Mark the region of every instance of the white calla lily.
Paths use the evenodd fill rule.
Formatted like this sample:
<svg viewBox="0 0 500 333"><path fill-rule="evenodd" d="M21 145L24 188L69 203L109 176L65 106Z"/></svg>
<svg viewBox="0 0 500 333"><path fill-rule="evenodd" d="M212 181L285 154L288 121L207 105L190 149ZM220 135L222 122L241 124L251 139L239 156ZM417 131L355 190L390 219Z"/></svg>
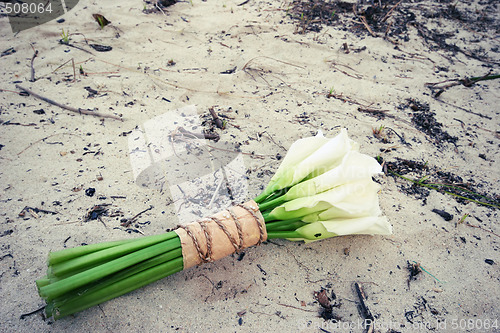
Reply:
<svg viewBox="0 0 500 333"><path fill-rule="evenodd" d="M346 129L342 129L339 135L332 139L326 139L320 134L313 138L300 140L293 145L280 167L263 194L258 197L259 207L266 221L266 226L269 238L284 238L292 240L303 240L308 242L331 237L354 234L378 234L387 235L392 233L392 227L387 218L381 215L378 197L380 186L371 179L374 175L382 172L382 167L375 159L358 151L358 144L348 138ZM300 157L294 154L308 151Z"/></svg>
<svg viewBox="0 0 500 333"><path fill-rule="evenodd" d="M371 180L371 176L366 178L337 186L327 191L315 195L302 197L288 201L281 205L275 208L269 213L269 217L278 220L285 220L306 217L307 222L311 220L311 216L318 215L318 220L320 214L324 213L326 217L331 217L336 211L341 216L364 216L379 212L378 206L377 195L380 186Z"/></svg>
<svg viewBox="0 0 500 333"><path fill-rule="evenodd" d="M360 179L367 178L382 172L382 167L375 159L367 155L359 153L358 151L348 151L343 157L339 165L325 172L320 175L300 183L292 187L285 195L285 200L291 200L296 198L309 196L324 192L338 186L359 180Z"/></svg>
<svg viewBox="0 0 500 333"><path fill-rule="evenodd" d="M374 235L388 235L392 234L392 227L385 216L367 216L369 217L364 217L348 219L340 219L325 221L320 221L311 223L297 229L295 232L303 238L294 238L290 240L298 241L303 239L306 243L332 237L357 234Z"/></svg>
<svg viewBox="0 0 500 333"><path fill-rule="evenodd" d="M262 199L279 190L290 187L302 181L307 177L313 177L322 174L340 164L345 154L349 151L358 149L360 145L348 138L346 129L342 129L338 135L331 139L326 139L320 131L315 137L301 139L293 143L280 166L264 191L256 200Z"/></svg>
<svg viewBox="0 0 500 333"><path fill-rule="evenodd" d="M323 221L341 218L354 218L370 216L378 216L382 213L379 207L378 195L379 187L372 182L373 186L371 190L359 192L355 191L345 196L341 201L337 202L327 209L320 212L307 215L302 218L302 221L310 223L312 222Z"/></svg>

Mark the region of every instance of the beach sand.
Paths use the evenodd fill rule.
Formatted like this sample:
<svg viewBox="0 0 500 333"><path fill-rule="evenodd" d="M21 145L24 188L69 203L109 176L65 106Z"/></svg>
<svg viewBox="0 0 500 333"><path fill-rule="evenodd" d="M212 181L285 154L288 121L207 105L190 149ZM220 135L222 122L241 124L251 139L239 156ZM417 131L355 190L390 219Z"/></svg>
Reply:
<svg viewBox="0 0 500 333"><path fill-rule="evenodd" d="M6 16L0 17L0 191L0 332L362 332L364 315L358 308L360 300L354 286L358 282L364 292L367 306L375 319L374 332L452 331L499 332L499 208L500 80L494 79L469 83L463 79L499 74L499 6L493 1L477 1L396 1L359 5L355 16L350 2L312 2L268 1L184 1L159 11L150 3L128 0L117 3L82 0L58 22L54 21L13 34ZM383 161L385 173L375 177L382 186L379 204L393 226L392 236L346 236L306 244L275 240L246 250L243 257L234 256L183 271L138 290L62 320L44 319L40 312L21 317L44 306L33 281L44 276L48 252L86 244L158 234L180 223L171 191L150 184L138 184L130 149L148 121L160 127L166 113L195 105L202 127L219 133L220 141L238 152L249 186L239 196L252 199L264 188L293 141L321 132L330 138L346 127L351 138L361 144L360 151ZM396 175L422 182L456 185L482 195L472 197L488 206L415 184ZM20 95L16 84L66 106L97 111L122 120L75 113L30 96ZM323 290L330 299L335 320L322 318L326 315L314 292ZM228 123L225 129L213 129L209 111L211 107ZM97 205L107 205L108 215L92 221L87 214ZM111 23L101 29L92 17L96 13L104 15ZM134 216L150 207L128 227L119 220ZM99 52L89 44L111 46L111 51ZM59 43L63 28L72 46ZM30 82L32 56L38 50L33 62L34 82ZM467 192L440 187L461 195ZM410 282L410 268L416 270Z"/></svg>

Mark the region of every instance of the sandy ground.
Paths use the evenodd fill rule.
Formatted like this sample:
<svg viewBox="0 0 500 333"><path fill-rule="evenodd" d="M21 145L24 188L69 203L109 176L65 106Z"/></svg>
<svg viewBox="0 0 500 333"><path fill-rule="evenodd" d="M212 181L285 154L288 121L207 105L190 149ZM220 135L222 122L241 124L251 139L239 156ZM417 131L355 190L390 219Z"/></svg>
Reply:
<svg viewBox="0 0 500 333"><path fill-rule="evenodd" d="M7 332L363 332L354 282L360 283L367 297L366 303L375 318L375 332L451 331L500 332L498 186L500 173L499 124L500 79L446 88L436 98L437 89L432 90L424 84L499 73L499 8L491 1L463 1L456 4L440 1L402 2L386 21L407 28L384 39L385 24L371 35L359 19L339 9L332 15L337 20L316 32L305 29L314 20L288 1L226 1L183 1L160 12L144 13L153 6L137 0L127 0L116 3L83 0L58 23L54 21L13 35L6 17L0 17L0 51L5 52L0 59L0 331ZM20 317L43 306L33 281L45 274L47 252L90 243L157 234L178 224L177 210L167 189L136 184L130 144L149 120L160 125L165 113L195 105L205 128L211 127L208 109L212 106L228 123L225 130L215 129L224 143L241 153L249 188L241 197L252 198L264 187L292 142L321 130L331 137L343 126L361 146L361 152L384 159L387 173L376 178L383 185L379 202L395 229L392 236L348 236L308 244L274 241L246 250L242 260L232 257L176 274L134 292L59 321L45 320L40 313ZM498 208L456 198L444 192L418 187L388 171L413 179L465 186L490 198L474 197ZM65 105L122 117L123 121L73 113L30 96L20 96L16 84ZM320 318L322 308L313 294L325 288L339 322ZM109 216L87 221L86 214L97 204L108 204ZM424 270L409 282L408 263L419 263ZM131 217L150 207L129 228L121 226L120 219ZM113 23L101 29L91 16L98 12ZM30 63L35 49L39 52L33 63L36 81L30 82ZM110 52L97 52L87 44L111 46ZM396 15L412 16L415 24L397 22ZM60 44L62 29L69 34L71 46ZM426 32L441 33L440 38L425 37ZM395 0L384 7L385 15L396 4ZM377 138L372 131L385 126ZM85 193L90 187L96 190L92 197Z"/></svg>

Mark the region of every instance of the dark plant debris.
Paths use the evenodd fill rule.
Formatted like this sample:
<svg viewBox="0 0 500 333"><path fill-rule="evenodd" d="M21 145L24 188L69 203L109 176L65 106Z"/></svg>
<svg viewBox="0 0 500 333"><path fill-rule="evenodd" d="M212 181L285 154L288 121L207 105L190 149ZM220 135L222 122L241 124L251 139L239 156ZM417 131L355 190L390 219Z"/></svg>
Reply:
<svg viewBox="0 0 500 333"><path fill-rule="evenodd" d="M434 308L423 296L419 296L416 302L413 307L414 310L406 311L404 315L408 322L412 324L417 323L421 324L425 320L423 313L428 311L434 316L439 315L441 312ZM429 331L435 331L434 328L429 327Z"/></svg>
<svg viewBox="0 0 500 333"><path fill-rule="evenodd" d="M8 229L10 230L7 230L2 233L0 233L0 237L2 237L10 235L14 232L12 229Z"/></svg>
<svg viewBox="0 0 500 333"><path fill-rule="evenodd" d="M319 291L315 291L314 296L320 305L321 309L319 314L322 319L326 320L330 320L334 322L337 322L341 320L341 317L333 313L333 307L340 307L341 303L336 303L332 304L331 301L336 299L336 295L332 290L331 295L329 298L327 289L322 289Z"/></svg>
<svg viewBox="0 0 500 333"><path fill-rule="evenodd" d="M92 220L100 219L100 217L105 216L110 216L109 212L109 208L110 204L100 204L92 207L87 213L85 217L85 222Z"/></svg>
<svg viewBox="0 0 500 333"><path fill-rule="evenodd" d="M0 53L0 57L1 57L5 56L10 55L16 52L16 50L12 47L9 48L5 50Z"/></svg>
<svg viewBox="0 0 500 333"><path fill-rule="evenodd" d="M84 89L90 94L86 97L88 98L92 98L96 96L99 92L96 90L88 86L84 87Z"/></svg>
<svg viewBox="0 0 500 333"><path fill-rule="evenodd" d="M418 275L423 271L419 263L410 263L408 260L407 262L407 268L409 272L409 276L407 281L408 287L409 290L410 288L410 283L412 280L416 280Z"/></svg>
<svg viewBox="0 0 500 333"><path fill-rule="evenodd" d="M132 224L144 213L154 208L152 205L149 208L145 209L132 217L133 218L123 218L119 221L121 222L120 225L125 227L129 227ZM148 222L146 222L142 224L146 224Z"/></svg>
<svg viewBox="0 0 500 333"><path fill-rule="evenodd" d="M355 282L354 284L355 290L359 300L358 307L358 309L365 323L366 328L366 332L373 332L373 326L372 326L375 319L368 307L366 303L367 298L363 289L359 282Z"/></svg>
<svg viewBox="0 0 500 333"><path fill-rule="evenodd" d="M112 48L113 47L104 45L96 44L89 44L89 46L93 48L95 50L99 52L107 52L112 50Z"/></svg>
<svg viewBox="0 0 500 333"><path fill-rule="evenodd" d="M28 213L32 215L33 217L38 218L38 213L50 214L54 215L58 212L41 209L34 207L25 206L22 210L18 215L21 217L27 216L26 215L26 213Z"/></svg>
<svg viewBox="0 0 500 333"><path fill-rule="evenodd" d="M324 26L336 27L341 30L345 31L349 31L359 36L368 34L384 36L396 36L405 40L408 39L407 33L409 24L414 21L416 17L411 6L402 6L401 1L395 0L383 1L381 7L376 0L370 6L356 6L356 4L351 2L339 1L332 2L311 0L306 1L296 0L291 4L291 9L287 14L293 19L297 21L297 30L299 33L312 32L320 32ZM370 27L369 31L362 21L364 21Z"/></svg>
<svg viewBox="0 0 500 333"><path fill-rule="evenodd" d="M145 3L145 7L143 11L143 12L147 14L152 13L161 13L165 14L164 9L177 3L179 1L175 0L154 0L148 1L150 0L145 0L144 3Z"/></svg>
<svg viewBox="0 0 500 333"><path fill-rule="evenodd" d="M304 0L294 0L285 14L296 23L296 33L319 32L325 27L332 27L339 30L351 32L359 37L368 35L386 38L395 44L410 41L410 30L417 31L419 36L426 42L433 51L443 50L453 54L461 53L471 58L490 63L499 63L488 58L484 49L480 45L476 49L460 47L461 42L459 34L464 29L470 30L480 33L485 33L489 32L495 34L500 30L500 20L497 1L492 0L483 2L481 7L475 10L469 10L461 3L450 0L442 0L432 6L425 6L419 2L400 0L364 1L365 5L361 5L361 1L356 2ZM447 20L447 24L443 24L443 20Z"/></svg>
<svg viewBox="0 0 500 333"><path fill-rule="evenodd" d="M412 110L411 116L412 118L412 123L422 132L426 134L433 139L433 143L438 146L441 146L443 142L446 142L455 144L458 138L450 135L443 130L443 124L439 123L435 118L435 113L430 111L429 105L426 103L422 103L414 99L409 99L404 107Z"/></svg>
<svg viewBox="0 0 500 333"><path fill-rule="evenodd" d="M105 18L102 14L92 14L92 15L94 19L99 25L101 28L102 29L107 25L111 23L110 21Z"/></svg>
<svg viewBox="0 0 500 333"><path fill-rule="evenodd" d="M438 166L430 166L426 163L418 161L397 158L393 161L384 161L382 157L378 156L377 159L379 163L384 164L384 171L394 177L401 178L410 182L410 184L406 183L399 185L400 190L406 194L415 196L419 199L423 199L425 204L425 199L429 194L429 190L433 190L452 195L458 203L465 204L471 201L491 207L500 208L500 195L495 193L485 193L480 190L482 184L478 184L471 178L465 181L462 177L452 173L443 171Z"/></svg>
<svg viewBox="0 0 500 333"><path fill-rule="evenodd" d="M432 209L432 213L433 212L439 215L446 221L451 221L453 219L453 215L443 210L437 209Z"/></svg>
<svg viewBox="0 0 500 333"><path fill-rule="evenodd" d="M91 197L93 197L96 191L95 188L87 188L85 191L85 195Z"/></svg>

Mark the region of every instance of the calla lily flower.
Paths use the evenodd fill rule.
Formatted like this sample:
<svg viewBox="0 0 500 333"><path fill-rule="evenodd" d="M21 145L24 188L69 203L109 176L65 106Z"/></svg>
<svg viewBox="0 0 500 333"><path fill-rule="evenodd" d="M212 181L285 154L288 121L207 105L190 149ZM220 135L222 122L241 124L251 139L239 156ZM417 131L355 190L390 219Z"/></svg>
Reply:
<svg viewBox="0 0 500 333"><path fill-rule="evenodd" d="M376 160L369 156L362 154L357 151L349 151L344 156L339 165L328 171L318 176L297 184L290 189L285 195L286 200L291 200L296 198L314 195L331 189L337 186L345 184L364 178L370 177L381 172L382 170L381 166Z"/></svg>
<svg viewBox="0 0 500 333"><path fill-rule="evenodd" d="M356 142L348 138L346 129L342 129L340 133L335 137L331 139L326 139L320 131L316 136L298 140L291 146L280 166L270 181L264 192L255 199L258 202L272 194L273 192L288 188L302 181L307 177L313 177L321 174L333 168L341 163L342 159L347 152L353 150L358 150L359 146Z"/></svg>
<svg viewBox="0 0 500 333"><path fill-rule="evenodd" d="M349 219L340 219L325 221L321 221L307 224L299 228L295 231L302 238L289 238L289 240L310 242L332 237L357 234L376 235L388 235L392 234L392 227L385 216L367 216L369 217L364 217Z"/></svg>
<svg viewBox="0 0 500 333"><path fill-rule="evenodd" d="M281 234L290 240L303 240L307 242L338 236L354 234L375 234L388 235L392 233L392 227L386 217L380 216L381 212L377 196L380 186L369 178L365 178L351 183L341 185L322 193L308 197L298 198L287 202L273 209L267 216L269 220L292 221L298 220L304 224L288 234Z"/></svg>
<svg viewBox="0 0 500 333"><path fill-rule="evenodd" d="M302 197L288 201L272 210L268 216L273 219L278 220L286 220L300 218L305 222L314 222L318 220L329 219L336 217L353 217L366 216L381 213L378 204L377 193L381 187L377 183L373 182L371 178L366 178L353 182L340 185L329 190L315 195Z"/></svg>
<svg viewBox="0 0 500 333"><path fill-rule="evenodd" d="M325 143L314 148L314 152L300 160L293 154L298 151L295 145L300 147L307 142L300 140L290 148L291 158L286 157L282 165L266 190L259 205L267 223L268 235L272 238L284 238L292 240L303 240L308 242L331 237L354 234L378 234L387 235L392 233L392 227L379 208L378 193L381 187L371 178L382 171L380 164L373 158L358 151L358 144L349 139L345 128L334 138L329 140L320 135L313 138L315 143ZM274 190L282 188L281 193ZM294 166L291 161L298 163Z"/></svg>

